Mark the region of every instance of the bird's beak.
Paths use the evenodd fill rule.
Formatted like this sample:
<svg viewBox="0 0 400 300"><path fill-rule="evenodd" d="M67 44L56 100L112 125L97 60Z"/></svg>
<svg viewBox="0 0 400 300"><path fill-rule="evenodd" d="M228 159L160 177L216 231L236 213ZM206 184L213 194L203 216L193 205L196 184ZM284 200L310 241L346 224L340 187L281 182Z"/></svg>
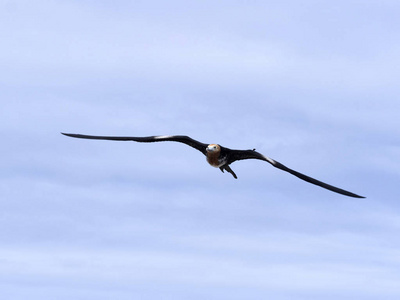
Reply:
<svg viewBox="0 0 400 300"><path fill-rule="evenodd" d="M210 144L212 145L207 146L206 151L209 152L213 152L217 151L217 148L215 147L218 147L214 144Z"/></svg>

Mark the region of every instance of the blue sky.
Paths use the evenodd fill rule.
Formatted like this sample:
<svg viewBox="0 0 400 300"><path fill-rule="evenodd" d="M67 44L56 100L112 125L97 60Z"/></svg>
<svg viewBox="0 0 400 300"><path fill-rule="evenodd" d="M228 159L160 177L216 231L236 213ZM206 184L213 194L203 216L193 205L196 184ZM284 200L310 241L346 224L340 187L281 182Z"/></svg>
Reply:
<svg viewBox="0 0 400 300"><path fill-rule="evenodd" d="M0 1L0 94L1 98L0 127L2 137L0 177L0 288L5 299L387 299L400 299L400 207L399 202L400 70L399 1L113 1ZM235 149L256 149L294 169L321 180L367 197L363 199L348 198L306 183L261 161L242 161L231 165L239 180L209 166L200 152L178 143L143 144L127 142L77 140L60 135L60 131L87 134L144 136L153 135L186 134L205 143L216 143Z"/></svg>

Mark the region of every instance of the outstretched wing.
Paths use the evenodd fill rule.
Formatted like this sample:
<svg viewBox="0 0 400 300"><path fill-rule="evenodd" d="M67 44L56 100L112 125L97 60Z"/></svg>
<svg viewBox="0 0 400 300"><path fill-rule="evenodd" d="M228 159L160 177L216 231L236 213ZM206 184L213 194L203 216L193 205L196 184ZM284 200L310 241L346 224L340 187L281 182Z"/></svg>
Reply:
<svg viewBox="0 0 400 300"><path fill-rule="evenodd" d="M287 172L299 178L308 182L319 186L334 192L348 196L358 198L366 198L364 197L336 187L320 181L298 172L291 169L280 163L253 150L231 150L230 156L228 162L230 164L237 160L252 159L257 159L261 160L266 161L275 167L282 170Z"/></svg>
<svg viewBox="0 0 400 300"><path fill-rule="evenodd" d="M102 136L84 135L80 134L62 133L62 134L70 137L86 139L112 140L115 141L132 141L148 143L153 142L171 141L183 143L196 149L206 155L206 148L208 144L202 143L193 139L188 136L181 135L163 136L156 136L138 137L134 137Z"/></svg>

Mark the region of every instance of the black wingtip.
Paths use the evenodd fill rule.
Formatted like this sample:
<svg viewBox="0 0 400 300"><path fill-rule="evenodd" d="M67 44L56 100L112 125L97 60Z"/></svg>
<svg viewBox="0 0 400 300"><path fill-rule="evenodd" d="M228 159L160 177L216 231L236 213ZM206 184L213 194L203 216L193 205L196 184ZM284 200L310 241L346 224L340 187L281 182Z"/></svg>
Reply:
<svg viewBox="0 0 400 300"><path fill-rule="evenodd" d="M348 191L340 189L336 189L331 191L337 192L344 195L355 198L366 198L366 197L358 195L359 194L352 193Z"/></svg>
<svg viewBox="0 0 400 300"><path fill-rule="evenodd" d="M360 199L366 198L366 197L355 194L347 191L341 190L339 191L334 191L339 193L340 193L340 194L355 198L359 198Z"/></svg>
<svg viewBox="0 0 400 300"><path fill-rule="evenodd" d="M76 137L74 138L84 137L82 135L78 134L67 133L59 132L62 134L69 137Z"/></svg>

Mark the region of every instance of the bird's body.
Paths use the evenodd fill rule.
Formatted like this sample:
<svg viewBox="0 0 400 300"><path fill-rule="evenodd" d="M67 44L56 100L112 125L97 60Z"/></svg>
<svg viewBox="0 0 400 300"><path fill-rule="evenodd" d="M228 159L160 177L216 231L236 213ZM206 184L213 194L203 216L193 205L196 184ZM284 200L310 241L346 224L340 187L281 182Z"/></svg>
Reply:
<svg viewBox="0 0 400 300"><path fill-rule="evenodd" d="M221 147L217 144L209 144L211 145L207 146L206 151L207 151L206 156L207 161L211 166L219 168L226 164L227 160L227 159L226 155L221 155Z"/></svg>
<svg viewBox="0 0 400 300"><path fill-rule="evenodd" d="M105 140L122 141L132 141L149 143L150 142L154 142L171 141L183 143L196 149L203 153L206 157L207 162L212 166L218 168L223 172L225 170L230 173L236 179L238 178L229 165L238 160L252 159L256 159L265 161L277 168L285 171L301 179L337 193L356 198L364 198L364 197L333 186L320 181L293 170L274 160L259 153L255 149L251 150L236 150L227 148L217 144L208 144L202 143L187 136L181 135L156 136L140 137L127 137L105 136L98 136L77 134L61 133L65 135L76 138Z"/></svg>

